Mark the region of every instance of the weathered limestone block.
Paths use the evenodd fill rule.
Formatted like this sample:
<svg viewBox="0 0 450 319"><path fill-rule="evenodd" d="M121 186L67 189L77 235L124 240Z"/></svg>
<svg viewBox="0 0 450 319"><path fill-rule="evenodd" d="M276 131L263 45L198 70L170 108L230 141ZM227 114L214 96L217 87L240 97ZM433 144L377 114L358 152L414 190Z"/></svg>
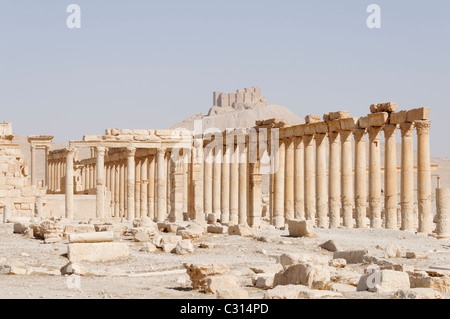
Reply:
<svg viewBox="0 0 450 319"><path fill-rule="evenodd" d="M68 259L73 262L103 262L116 260L120 258L127 257L129 254L129 249L126 243L75 243L68 245Z"/></svg>
<svg viewBox="0 0 450 319"><path fill-rule="evenodd" d="M328 251L334 252L342 250L340 246L335 241L331 240L325 242L319 246L319 247Z"/></svg>
<svg viewBox="0 0 450 319"><path fill-rule="evenodd" d="M60 224L59 222L53 221L44 221L46 222L42 222L39 226L40 230L43 235L45 244L53 243L61 241L64 235L64 225Z"/></svg>
<svg viewBox="0 0 450 319"><path fill-rule="evenodd" d="M307 115L305 118L305 123L308 124L317 123L321 121L321 117L317 115Z"/></svg>
<svg viewBox="0 0 450 319"><path fill-rule="evenodd" d="M430 277L427 273L415 272L416 273L410 274L411 288L430 288L435 290L441 293L450 293L450 278L445 276L443 277Z"/></svg>
<svg viewBox="0 0 450 319"><path fill-rule="evenodd" d="M369 126L382 126L388 123L389 115L388 113L384 112L380 113L370 114L368 115L369 121Z"/></svg>
<svg viewBox="0 0 450 319"><path fill-rule="evenodd" d="M151 240L151 236L147 233L149 232L144 231L140 231L136 233L135 233L133 238L135 242L150 242Z"/></svg>
<svg viewBox="0 0 450 319"><path fill-rule="evenodd" d="M75 233L69 234L69 243L92 243L109 242L113 242L114 240L114 233L112 232L95 232L91 233Z"/></svg>
<svg viewBox="0 0 450 319"><path fill-rule="evenodd" d="M160 245L163 246L165 244L173 244L175 245L182 240L183 240L182 236L174 235L169 235L167 236L162 236Z"/></svg>
<svg viewBox="0 0 450 319"><path fill-rule="evenodd" d="M390 114L390 124L402 124L407 122L407 112L409 111L404 110L402 111L401 111L393 113Z"/></svg>
<svg viewBox="0 0 450 319"><path fill-rule="evenodd" d="M406 251L406 258L409 259L426 259L428 258L428 254L427 253L415 252L408 251L407 253Z"/></svg>
<svg viewBox="0 0 450 319"><path fill-rule="evenodd" d="M215 291L216 295L216 298L219 299L233 300L244 299L249 299L249 295L247 291L243 289L219 289Z"/></svg>
<svg viewBox="0 0 450 319"><path fill-rule="evenodd" d="M152 243L148 242L149 243L145 243L143 247L140 250L140 252L151 254L157 251L157 247Z"/></svg>
<svg viewBox="0 0 450 319"><path fill-rule="evenodd" d="M358 284L360 280L361 274L357 272L352 271L343 269L335 269L331 274L331 281L335 283L339 283L351 285L356 287Z"/></svg>
<svg viewBox="0 0 450 319"><path fill-rule="evenodd" d="M0 274L3 275L27 275L28 273L27 269L24 264L20 263L0 263Z"/></svg>
<svg viewBox="0 0 450 319"><path fill-rule="evenodd" d="M374 113L387 112L391 113L397 111L398 106L397 104L392 102L387 102L389 103L374 104L370 106L370 112L374 114Z"/></svg>
<svg viewBox="0 0 450 319"><path fill-rule="evenodd" d="M175 253L175 251L177 244L169 243L164 243L166 244L162 244L162 251L166 253Z"/></svg>
<svg viewBox="0 0 450 319"><path fill-rule="evenodd" d="M279 258L279 261L282 266L286 268L286 267L297 264L304 264L308 263L326 266L329 264L329 258L326 256L316 254L302 253L284 253L286 254L282 254Z"/></svg>
<svg viewBox="0 0 450 319"><path fill-rule="evenodd" d="M288 220L288 224L289 234L292 237L306 237L313 238L317 237L317 235L314 230L314 221L310 220Z"/></svg>
<svg viewBox="0 0 450 319"><path fill-rule="evenodd" d="M179 227L177 230L176 234L184 239L187 239L196 240L203 236L205 233L205 229L204 227L194 223L192 223L184 227Z"/></svg>
<svg viewBox="0 0 450 319"><path fill-rule="evenodd" d="M352 250L348 251L338 251L334 252L333 257L333 259L344 259L348 262L346 263L349 264L363 263L364 261L363 257L369 252L366 250Z"/></svg>
<svg viewBox="0 0 450 319"><path fill-rule="evenodd" d="M213 224L215 225L210 225L207 227L207 231L208 233L219 234L227 234L228 232L228 227L224 225L218 224Z"/></svg>
<svg viewBox="0 0 450 319"><path fill-rule="evenodd" d="M341 283L333 283L332 285L331 283L330 290L332 291L341 293L344 292L356 292L356 288L355 286Z"/></svg>
<svg viewBox="0 0 450 319"><path fill-rule="evenodd" d="M346 131L351 131L357 128L358 126L358 118L347 118L339 120L341 130Z"/></svg>
<svg viewBox="0 0 450 319"><path fill-rule="evenodd" d="M246 225L235 225L228 227L228 234L231 235L235 235L245 237L254 237L256 236L258 231L256 228L250 227Z"/></svg>
<svg viewBox="0 0 450 319"><path fill-rule="evenodd" d="M194 247L190 240L180 240L182 241L178 242L175 248L175 253L179 255L183 255L190 254L194 252Z"/></svg>
<svg viewBox="0 0 450 319"><path fill-rule="evenodd" d="M252 277L252 283L256 288L263 289L269 289L273 288L273 284L274 276L276 274L257 274Z"/></svg>
<svg viewBox="0 0 450 319"><path fill-rule="evenodd" d="M396 292L395 295L398 299L441 299L442 295L437 291L431 288L412 288L410 289L401 289Z"/></svg>
<svg viewBox="0 0 450 319"><path fill-rule="evenodd" d="M400 258L402 254L402 250L400 246L390 244L390 245L387 246L385 252L385 258Z"/></svg>
<svg viewBox="0 0 450 319"><path fill-rule="evenodd" d="M328 266L317 265L307 264L295 264L276 274L274 278L274 287L281 285L285 285L296 284L304 285L310 288L321 288L325 286L330 280L330 271Z"/></svg>
<svg viewBox="0 0 450 319"><path fill-rule="evenodd" d="M13 229L14 233L18 234L22 234L23 235L26 230L30 227L30 223L14 223Z"/></svg>
<svg viewBox="0 0 450 319"><path fill-rule="evenodd" d="M71 225L66 225L64 229L64 233L68 234L73 233L84 233L95 232L95 226L90 224L79 224L73 225L75 224L69 224Z"/></svg>
<svg viewBox="0 0 450 319"><path fill-rule="evenodd" d="M347 265L347 263L345 259L334 259L329 262L329 266L337 268L345 268Z"/></svg>
<svg viewBox="0 0 450 319"><path fill-rule="evenodd" d="M87 274L88 272L87 268L77 263L70 261L70 262L61 268L60 271L62 275L70 275L74 274L79 276L83 276Z"/></svg>
<svg viewBox="0 0 450 319"><path fill-rule="evenodd" d="M192 283L192 286L194 290L200 289L206 289L207 283L208 278L215 276L219 276L227 274L229 270L228 264L190 264L184 263L183 265L186 269L186 271L189 276Z"/></svg>
<svg viewBox="0 0 450 319"><path fill-rule="evenodd" d="M251 270L256 274L273 274L278 273L278 272L283 270L283 266L281 264L277 263L275 264L270 264L259 266L250 267Z"/></svg>
<svg viewBox="0 0 450 319"><path fill-rule="evenodd" d="M222 290L227 289L227 290L234 289L238 289L240 288L240 284L238 278L234 276L230 275L221 275L217 276L213 276L208 278L206 282L206 286L205 289L206 293L210 293L215 294L218 290Z"/></svg>
<svg viewBox="0 0 450 319"><path fill-rule="evenodd" d="M363 291L378 292L376 293L385 292L394 292L400 289L410 289L410 282L409 275L404 272L395 271L391 270L377 270L372 273L366 274L362 276L359 282L357 287L357 291Z"/></svg>
<svg viewBox="0 0 450 319"><path fill-rule="evenodd" d="M421 108L410 110L407 113L407 122L412 122L420 120L428 120L429 118L430 112L430 108L426 107L422 108Z"/></svg>
<svg viewBox="0 0 450 319"><path fill-rule="evenodd" d="M323 115L323 121L328 122L336 120L349 118L350 114L348 111L339 111L335 112L331 112Z"/></svg>
<svg viewBox="0 0 450 319"><path fill-rule="evenodd" d="M282 286L278 286L270 290L266 291L263 298L266 299L299 299L299 295L301 291L308 289L308 287L300 285L286 285Z"/></svg>

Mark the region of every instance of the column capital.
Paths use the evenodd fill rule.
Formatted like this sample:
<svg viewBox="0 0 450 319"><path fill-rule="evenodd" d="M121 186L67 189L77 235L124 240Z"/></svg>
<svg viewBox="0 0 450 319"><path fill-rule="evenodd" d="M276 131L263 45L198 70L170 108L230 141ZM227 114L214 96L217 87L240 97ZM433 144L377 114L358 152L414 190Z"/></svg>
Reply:
<svg viewBox="0 0 450 319"><path fill-rule="evenodd" d="M67 154L71 153L70 154L76 153L75 152L75 148L71 147L65 149Z"/></svg>
<svg viewBox="0 0 450 319"><path fill-rule="evenodd" d="M373 126L368 128L369 139L372 141L379 141L380 139L381 131L382 127L377 126Z"/></svg>
<svg viewBox="0 0 450 319"><path fill-rule="evenodd" d="M102 156L105 156L106 150L106 148L105 147L99 146L100 147L96 147L97 157L98 155Z"/></svg>
<svg viewBox="0 0 450 319"><path fill-rule="evenodd" d="M161 147L156 150L157 155L165 155L166 152L166 148L165 147Z"/></svg>
<svg viewBox="0 0 450 319"><path fill-rule="evenodd" d="M415 125L417 132L418 135L428 135L429 133L430 128L431 124L431 121L427 120L421 120L419 121L415 121Z"/></svg>
<svg viewBox="0 0 450 319"><path fill-rule="evenodd" d="M130 157L134 157L136 154L136 148L134 147L127 147L127 156Z"/></svg>
<svg viewBox="0 0 450 319"><path fill-rule="evenodd" d="M367 130L364 128L361 128L353 130L353 134L355 139L359 140L364 137L365 137L366 133L367 135Z"/></svg>
<svg viewBox="0 0 450 319"><path fill-rule="evenodd" d="M414 132L415 127L414 123L402 123L401 125L400 123L400 128L402 137L412 137Z"/></svg>
<svg viewBox="0 0 450 319"><path fill-rule="evenodd" d="M394 124L387 124L382 127L385 137L390 137L396 134L398 126Z"/></svg>
<svg viewBox="0 0 450 319"><path fill-rule="evenodd" d="M349 141L349 140L351 136L353 131L351 130L342 130L338 133L340 133L341 141L343 143Z"/></svg>

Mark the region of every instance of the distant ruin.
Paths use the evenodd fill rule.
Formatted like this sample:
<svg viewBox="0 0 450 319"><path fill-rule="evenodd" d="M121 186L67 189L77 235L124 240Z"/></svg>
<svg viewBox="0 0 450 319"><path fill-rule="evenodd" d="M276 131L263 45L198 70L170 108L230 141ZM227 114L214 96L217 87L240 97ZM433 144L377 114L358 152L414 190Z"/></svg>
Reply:
<svg viewBox="0 0 450 319"><path fill-rule="evenodd" d="M268 104L265 98L261 93L261 88L257 87L248 88L242 89L237 90L233 93L213 92L213 107L209 110L208 116L221 114L231 112L236 110L238 111L268 105Z"/></svg>

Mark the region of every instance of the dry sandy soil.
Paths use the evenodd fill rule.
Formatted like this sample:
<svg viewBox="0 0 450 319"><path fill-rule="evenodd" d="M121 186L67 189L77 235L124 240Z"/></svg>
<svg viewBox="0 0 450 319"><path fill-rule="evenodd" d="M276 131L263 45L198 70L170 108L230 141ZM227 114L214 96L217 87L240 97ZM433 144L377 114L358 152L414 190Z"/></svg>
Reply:
<svg viewBox="0 0 450 319"><path fill-rule="evenodd" d="M67 241L54 244L45 244L40 239L28 239L18 234L0 234L0 260L22 264L34 272L29 275L0 275L0 298L44 298L58 299L62 298L91 299L107 298L188 299L214 299L215 295L192 290L190 282L182 263L228 263L232 274L238 277L241 285L248 292L251 299L263 298L265 290L253 287L251 278L254 274L250 267L277 263L277 257L284 253L308 252L326 256L331 260L333 253L319 247L323 242L332 239L345 250L358 249L367 249L373 256L384 257L387 244L394 244L402 248L402 257L409 251L428 253L428 259L389 258L390 261L400 264L414 265L416 270L425 269L433 269L450 270L450 241L423 237L411 233L378 229L339 229L333 230L317 229L318 238L289 238L287 230L278 230L269 226L261 230L258 235L266 238L268 242L246 237L217 234L206 234L194 243L195 251L189 255L178 255L160 251L150 254L139 252L143 244L134 242L130 237L123 236L120 240L128 244L130 249L130 256L114 262L104 263L82 263L89 271L89 275L80 278L80 289L68 286L68 277L60 274L60 268L68 263L67 254ZM343 292L344 298L371 299L394 298L392 293L355 292ZM367 265L356 263L336 272L353 272L362 275ZM200 243L214 243L218 246L204 249L198 247ZM442 296L448 298L450 294Z"/></svg>

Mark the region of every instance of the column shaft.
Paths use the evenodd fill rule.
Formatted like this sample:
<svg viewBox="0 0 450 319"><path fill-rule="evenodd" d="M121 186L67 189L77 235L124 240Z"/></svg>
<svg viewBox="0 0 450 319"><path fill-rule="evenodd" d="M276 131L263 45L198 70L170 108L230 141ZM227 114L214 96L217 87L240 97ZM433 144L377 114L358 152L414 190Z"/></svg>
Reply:
<svg viewBox="0 0 450 319"><path fill-rule="evenodd" d="M366 222L367 208L366 210L367 202L367 175L366 152L366 129L358 129L354 130L355 150L355 212L356 228L366 228L367 226Z"/></svg>
<svg viewBox="0 0 450 319"><path fill-rule="evenodd" d="M397 125L385 125L383 128L385 139L385 150L384 193L385 227L388 229L398 229L397 212L398 199L397 198L397 168L396 145L396 139Z"/></svg>
<svg viewBox="0 0 450 319"><path fill-rule="evenodd" d="M342 204L343 226L349 228L353 228L353 214L354 192L353 186L352 149L351 139L352 133L351 131L341 131L340 136L341 134L341 191L342 189L341 198Z"/></svg>
<svg viewBox="0 0 450 319"><path fill-rule="evenodd" d="M369 150L369 208L371 220L371 228L382 228L381 209L381 177L380 154L380 137L381 127L370 127L368 131L369 133L369 143L370 141Z"/></svg>
<svg viewBox="0 0 450 319"><path fill-rule="evenodd" d="M401 229L405 231L414 231L414 158L413 141L414 123L404 123L400 125L402 137L401 164L401 214L402 218Z"/></svg>
<svg viewBox="0 0 450 319"><path fill-rule="evenodd" d="M419 232L429 234L432 230L431 201L431 169L429 139L430 121L416 121L416 126L418 138L417 143L417 150L418 180L417 184L418 190L418 200L419 222Z"/></svg>

